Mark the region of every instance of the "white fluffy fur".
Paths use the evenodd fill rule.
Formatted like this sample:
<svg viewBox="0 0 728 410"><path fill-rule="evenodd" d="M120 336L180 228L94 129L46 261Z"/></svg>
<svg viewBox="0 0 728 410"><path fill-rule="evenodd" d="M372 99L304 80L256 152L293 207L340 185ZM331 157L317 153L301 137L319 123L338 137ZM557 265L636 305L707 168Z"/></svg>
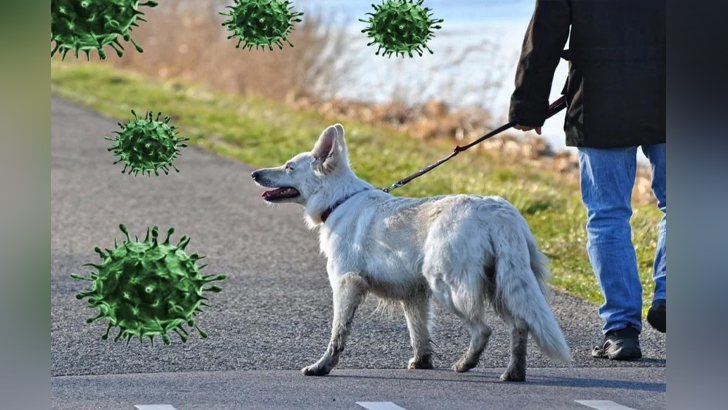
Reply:
<svg viewBox="0 0 728 410"><path fill-rule="evenodd" d="M304 206L307 225L319 230L321 250L328 258L327 269L334 296L334 314L331 343L320 361L303 369L306 375L325 375L336 365L347 338L356 308L367 294L399 302L404 309L414 351L409 368L432 368L432 350L428 327L430 295L465 322L472 336L468 350L454 366L458 372L475 367L492 331L484 321L484 312L490 303L500 316L512 326L511 360L502 380L525 380L526 339L529 332L546 356L562 362L570 362L569 349L544 296L545 281L548 275L546 257L538 251L535 241L525 221L515 208L502 198L467 195L450 195L417 199L396 197L377 189L356 177L349 167L343 126L336 124L323 131L312 152L299 154L283 166L256 171L253 176L260 185L268 187L294 187L301 193L299 197L278 202L293 202ZM331 214L325 224L321 221L322 213L337 202L350 197Z"/></svg>

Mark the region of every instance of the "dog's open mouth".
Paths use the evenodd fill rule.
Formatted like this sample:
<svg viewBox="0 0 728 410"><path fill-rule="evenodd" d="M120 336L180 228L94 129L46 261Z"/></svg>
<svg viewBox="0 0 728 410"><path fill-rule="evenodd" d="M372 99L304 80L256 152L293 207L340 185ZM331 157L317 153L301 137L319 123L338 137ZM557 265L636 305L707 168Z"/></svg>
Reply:
<svg viewBox="0 0 728 410"><path fill-rule="evenodd" d="M299 191L294 188L290 187L282 187L269 191L265 191L262 195L263 199L267 201L273 202L286 199L290 199L298 197L300 195Z"/></svg>

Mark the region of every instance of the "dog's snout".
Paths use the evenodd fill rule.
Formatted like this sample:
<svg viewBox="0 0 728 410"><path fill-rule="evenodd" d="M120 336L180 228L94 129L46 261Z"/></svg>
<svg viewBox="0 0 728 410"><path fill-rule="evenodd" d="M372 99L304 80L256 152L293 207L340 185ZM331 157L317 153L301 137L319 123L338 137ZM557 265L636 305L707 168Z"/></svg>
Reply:
<svg viewBox="0 0 728 410"><path fill-rule="evenodd" d="M259 180L260 176L260 172L259 171L255 171L251 173L251 175L252 179L257 182Z"/></svg>

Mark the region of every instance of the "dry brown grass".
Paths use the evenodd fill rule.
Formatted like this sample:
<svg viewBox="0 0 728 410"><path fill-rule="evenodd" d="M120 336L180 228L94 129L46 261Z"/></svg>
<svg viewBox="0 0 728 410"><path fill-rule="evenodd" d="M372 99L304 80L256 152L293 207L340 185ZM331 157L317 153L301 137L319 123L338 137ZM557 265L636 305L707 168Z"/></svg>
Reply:
<svg viewBox="0 0 728 410"><path fill-rule="evenodd" d="M111 63L120 67L133 69L162 79L179 79L200 82L226 92L258 96L276 99L285 99L288 94L316 96L332 93L341 85L355 59L346 53L347 36L331 34L340 28L332 23L325 23L326 16L320 13L311 15L307 13L303 22L298 24L288 39L296 46L282 52L255 50L249 51L235 48L236 40L227 38L230 33L221 25L225 18L218 13L224 11L226 2L211 0L178 0L163 3L146 13L148 22L133 31L133 38L144 47L144 53L129 52L121 59L111 58Z"/></svg>

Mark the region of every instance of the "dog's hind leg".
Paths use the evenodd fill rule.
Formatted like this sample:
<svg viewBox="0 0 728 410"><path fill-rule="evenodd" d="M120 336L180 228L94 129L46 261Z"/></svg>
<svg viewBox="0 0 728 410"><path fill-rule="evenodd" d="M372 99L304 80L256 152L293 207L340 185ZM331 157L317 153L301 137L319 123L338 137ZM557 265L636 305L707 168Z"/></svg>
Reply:
<svg viewBox="0 0 728 410"><path fill-rule="evenodd" d="M503 381L525 381L526 375L526 360L527 352L528 326L524 320L518 318L511 321L511 351L510 362L506 371L499 377Z"/></svg>
<svg viewBox="0 0 728 410"><path fill-rule="evenodd" d="M468 349L462 357L453 365L453 369L457 372L466 372L478 365L481 356L486 347L493 330L487 325L481 321L475 321L471 320L465 320L471 332L471 340Z"/></svg>
<svg viewBox="0 0 728 410"><path fill-rule="evenodd" d="M302 369L302 374L307 375L322 376L328 374L338 363L340 354L344 349L351 327L355 312L368 291L369 286L366 280L356 273L347 273L337 279L335 283L332 282L334 315L330 342L326 351L321 359L314 364L306 367Z"/></svg>
<svg viewBox="0 0 728 410"><path fill-rule="evenodd" d="M480 358L488 343L492 330L484 321L485 298L477 272L471 267L466 267L466 271L463 276L466 282L458 284L459 288L453 288L452 295L452 303L459 317L461 317L469 329L471 334L471 339L467 350L459 360L453 365L453 369L457 372L466 372L474 368L478 365ZM468 279L473 281L467 284Z"/></svg>
<svg viewBox="0 0 728 410"><path fill-rule="evenodd" d="M428 326L429 314L429 296L425 294L403 301L402 303L406 318L412 346L414 350L414 357L409 360L408 369L433 369L431 339Z"/></svg>
<svg viewBox="0 0 728 410"><path fill-rule="evenodd" d="M485 349L493 330L483 321L483 299L479 294L479 290L470 291L470 295L463 294L452 289L452 286L445 281L440 279L438 275L431 274L426 276L433 279L428 280L433 294L447 309L463 320L468 327L471 333L471 340L468 349L462 357L453 365L453 369L458 372L466 372L475 367L479 364L480 357Z"/></svg>

